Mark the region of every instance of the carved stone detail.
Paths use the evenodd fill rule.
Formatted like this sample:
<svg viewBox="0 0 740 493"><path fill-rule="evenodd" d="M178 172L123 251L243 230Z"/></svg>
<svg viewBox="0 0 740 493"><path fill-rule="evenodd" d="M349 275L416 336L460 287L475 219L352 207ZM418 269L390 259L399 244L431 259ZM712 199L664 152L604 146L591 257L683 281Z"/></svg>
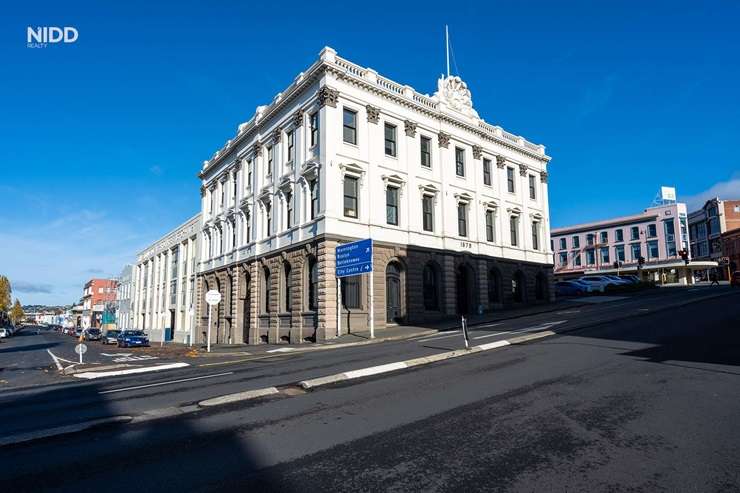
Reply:
<svg viewBox="0 0 740 493"><path fill-rule="evenodd" d="M275 129L272 134L272 139L273 145L278 145L281 141L282 133L281 129Z"/></svg>
<svg viewBox="0 0 740 493"><path fill-rule="evenodd" d="M206 187L202 185L200 188L200 193L201 197L204 197L206 193Z"/></svg>
<svg viewBox="0 0 740 493"><path fill-rule="evenodd" d="M439 132L438 137L438 139L439 147L444 148L448 148L450 141L450 135L446 133L442 132Z"/></svg>
<svg viewBox="0 0 740 493"><path fill-rule="evenodd" d="M481 146L477 145L472 145L472 150L473 158L477 160L477 159L481 159L483 150Z"/></svg>
<svg viewBox="0 0 740 493"><path fill-rule="evenodd" d="M540 181L543 183L547 183L548 181L548 172L546 171L542 171L540 174Z"/></svg>
<svg viewBox="0 0 740 493"><path fill-rule="evenodd" d="M262 155L262 144L259 140L257 141L256 141L253 147L253 149L255 157L261 157Z"/></svg>
<svg viewBox="0 0 740 493"><path fill-rule="evenodd" d="M380 109L371 105L366 105L367 121L371 123L375 124L379 123Z"/></svg>
<svg viewBox="0 0 740 493"><path fill-rule="evenodd" d="M519 170L520 176L524 177L525 176L527 175L528 167L528 166L523 164L519 164Z"/></svg>
<svg viewBox="0 0 740 493"><path fill-rule="evenodd" d="M335 108L337 104L339 92L338 90L331 88L327 86L322 86L318 93L318 99L320 107L329 106Z"/></svg>
<svg viewBox="0 0 740 493"><path fill-rule="evenodd" d="M303 124L304 113L300 108L293 116L293 125L296 127L301 127Z"/></svg>
<svg viewBox="0 0 740 493"><path fill-rule="evenodd" d="M408 137L415 137L416 133L417 124L414 122L409 120L405 120L404 122L404 126L405 132Z"/></svg>
<svg viewBox="0 0 740 493"><path fill-rule="evenodd" d="M506 159L502 156L496 156L496 164L499 169L503 169L504 168L506 163Z"/></svg>

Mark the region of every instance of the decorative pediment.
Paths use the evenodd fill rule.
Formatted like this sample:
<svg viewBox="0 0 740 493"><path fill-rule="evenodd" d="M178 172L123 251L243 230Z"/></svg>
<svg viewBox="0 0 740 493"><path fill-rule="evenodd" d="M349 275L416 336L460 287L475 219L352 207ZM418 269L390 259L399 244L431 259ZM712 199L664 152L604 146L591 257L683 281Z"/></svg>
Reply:
<svg viewBox="0 0 740 493"><path fill-rule="evenodd" d="M474 200L472 195L471 195L467 192L463 192L459 193L455 193L454 196L457 202L460 203L467 204Z"/></svg>
<svg viewBox="0 0 740 493"><path fill-rule="evenodd" d="M439 102L443 109L448 109L471 118L479 119L478 113L473 108L471 93L466 84L459 76L449 76L438 80L438 89L434 96Z"/></svg>
<svg viewBox="0 0 740 493"><path fill-rule="evenodd" d="M358 164L353 162L343 163L339 164L340 170L345 174L353 175L359 177L365 173L365 169Z"/></svg>
<svg viewBox="0 0 740 493"><path fill-rule="evenodd" d="M405 184L405 180L400 176L396 174L391 175L382 175L381 178L383 180L385 190L389 185L392 186L400 187Z"/></svg>
<svg viewBox="0 0 740 493"><path fill-rule="evenodd" d="M422 195L430 195L432 196L438 194L440 190L433 184L419 184L418 187Z"/></svg>
<svg viewBox="0 0 740 493"><path fill-rule="evenodd" d="M483 200L482 199L481 204L486 210L494 210L498 209L499 205L498 204L495 200Z"/></svg>
<svg viewBox="0 0 740 493"><path fill-rule="evenodd" d="M284 193L288 192L292 192L294 182L291 176L289 175L285 175L281 180L281 181L278 186L279 190Z"/></svg>
<svg viewBox="0 0 740 493"><path fill-rule="evenodd" d="M522 211L521 210L518 206L514 206L514 207L507 208L507 212L511 215L518 216L520 215Z"/></svg>
<svg viewBox="0 0 740 493"><path fill-rule="evenodd" d="M321 165L319 161L309 160L303 164L301 168L300 173L306 180L318 179Z"/></svg>

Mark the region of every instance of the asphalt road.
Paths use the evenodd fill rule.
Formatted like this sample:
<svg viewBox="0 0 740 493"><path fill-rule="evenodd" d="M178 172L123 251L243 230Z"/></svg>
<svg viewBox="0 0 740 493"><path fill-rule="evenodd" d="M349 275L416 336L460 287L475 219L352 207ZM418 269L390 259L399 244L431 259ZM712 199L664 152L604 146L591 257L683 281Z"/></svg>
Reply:
<svg viewBox="0 0 740 493"><path fill-rule="evenodd" d="M522 346L515 346L288 397L284 395L168 419L92 430L79 434L0 449L0 491L124 491L136 484L148 491L174 490L197 491L229 490L256 491L740 491L740 293L652 313L659 301L636 300L613 310L635 310L637 316L594 326ZM429 343L412 341L305 355L266 365L267 379L277 372L288 378L310 370L322 360L359 358L361 351L425 346ZM74 412L89 408L116 408L112 395L99 393L121 387L122 383L97 381L58 387L51 392L73 392L70 401L84 397L90 402ZM65 395L50 395L48 390L0 402L2 413L9 407L54 414L41 401L66 401ZM229 386L242 388L253 367ZM135 390L125 400L149 401ZM340 361L326 361L327 371L343 366ZM204 380L193 387L207 390L214 381ZM687 290L669 296L690 296ZM568 324L580 314L571 313Z"/></svg>

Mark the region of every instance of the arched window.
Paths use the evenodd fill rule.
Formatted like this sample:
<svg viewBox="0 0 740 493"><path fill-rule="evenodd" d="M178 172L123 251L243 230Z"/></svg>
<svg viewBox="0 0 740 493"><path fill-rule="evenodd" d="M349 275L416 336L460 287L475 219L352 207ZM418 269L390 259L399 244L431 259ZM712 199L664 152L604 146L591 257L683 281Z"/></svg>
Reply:
<svg viewBox="0 0 740 493"><path fill-rule="evenodd" d="M263 272L263 285L262 287L263 295L262 313L270 313L270 270L266 267L264 267Z"/></svg>
<svg viewBox="0 0 740 493"><path fill-rule="evenodd" d="M521 271L517 271L512 278L512 294L514 302L520 303L525 301L526 297L525 290L526 292L526 280L524 275Z"/></svg>
<svg viewBox="0 0 740 493"><path fill-rule="evenodd" d="M423 292L424 306L426 310L439 310L438 281L437 270L432 262L428 262L423 269Z"/></svg>
<svg viewBox="0 0 740 493"><path fill-rule="evenodd" d="M292 310L291 295L291 265L287 262L283 262L283 308L285 312L289 312Z"/></svg>
<svg viewBox="0 0 740 493"><path fill-rule="evenodd" d="M500 303L500 275L497 270L492 268L488 273L488 299L489 303Z"/></svg>
<svg viewBox="0 0 740 493"><path fill-rule="evenodd" d="M318 311L318 264L315 258L311 257L308 263L308 309L312 311Z"/></svg>

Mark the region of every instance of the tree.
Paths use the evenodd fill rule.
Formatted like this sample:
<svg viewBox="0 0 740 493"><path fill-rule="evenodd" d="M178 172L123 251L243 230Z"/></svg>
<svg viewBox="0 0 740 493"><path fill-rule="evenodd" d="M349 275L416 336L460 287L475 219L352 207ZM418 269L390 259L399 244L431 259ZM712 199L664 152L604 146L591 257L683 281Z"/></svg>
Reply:
<svg viewBox="0 0 740 493"><path fill-rule="evenodd" d="M24 311L18 299L16 297L15 303L12 308L10 312L10 317L13 323L17 324L23 320L25 316Z"/></svg>
<svg viewBox="0 0 740 493"><path fill-rule="evenodd" d="M0 275L0 312L7 312L11 307L11 295L12 291L11 286L9 279L5 276Z"/></svg>

